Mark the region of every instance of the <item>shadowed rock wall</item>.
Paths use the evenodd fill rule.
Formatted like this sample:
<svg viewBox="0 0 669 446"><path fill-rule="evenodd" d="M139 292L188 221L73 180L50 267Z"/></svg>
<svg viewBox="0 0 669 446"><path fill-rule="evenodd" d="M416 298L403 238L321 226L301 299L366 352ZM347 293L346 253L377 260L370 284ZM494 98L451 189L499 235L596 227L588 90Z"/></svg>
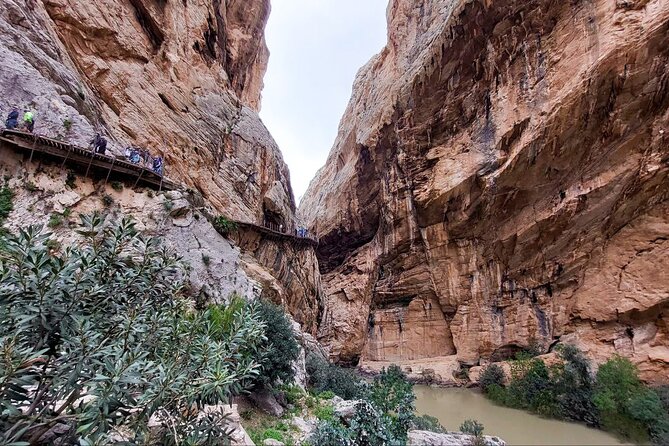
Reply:
<svg viewBox="0 0 669 446"><path fill-rule="evenodd" d="M455 354L462 363L474 364L537 342L545 349L559 340L577 343L599 362L618 352L633 359L647 380L661 380L669 369L669 277L666 273L669 250L669 8L667 1L549 0L392 0L388 9L389 41L385 49L360 70L333 149L301 202L300 215L322 239L318 252L326 298L319 338L330 346L334 359L355 364L359 359L390 360ZM431 302L443 313L444 324L437 315L418 317L416 302ZM394 315L384 308L399 302L409 306ZM400 324L403 331L418 334L397 337Z"/></svg>

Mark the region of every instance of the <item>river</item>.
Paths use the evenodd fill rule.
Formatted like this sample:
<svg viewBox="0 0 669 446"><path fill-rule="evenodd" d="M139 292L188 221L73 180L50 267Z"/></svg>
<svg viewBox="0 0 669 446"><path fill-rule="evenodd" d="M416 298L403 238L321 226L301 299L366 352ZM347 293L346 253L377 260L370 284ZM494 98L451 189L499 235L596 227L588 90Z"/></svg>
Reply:
<svg viewBox="0 0 669 446"><path fill-rule="evenodd" d="M415 385L414 389L416 396L416 409L419 414L427 414L437 418L447 430L457 430L464 419L476 419L484 425L484 434L500 437L510 445L619 445L624 444L615 437L605 432L575 423L547 419L519 410L502 407L494 404L477 391L459 388L439 388L420 385Z"/></svg>

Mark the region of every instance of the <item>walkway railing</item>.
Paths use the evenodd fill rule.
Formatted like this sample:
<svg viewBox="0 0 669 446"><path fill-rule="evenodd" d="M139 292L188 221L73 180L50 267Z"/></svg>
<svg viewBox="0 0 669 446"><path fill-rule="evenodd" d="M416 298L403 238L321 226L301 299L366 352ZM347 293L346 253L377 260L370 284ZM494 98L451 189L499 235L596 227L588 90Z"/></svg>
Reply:
<svg viewBox="0 0 669 446"><path fill-rule="evenodd" d="M22 151L30 153L30 162L37 152L61 160L61 168L67 163L76 165L86 172L87 177L93 167L100 172L106 171L105 183L108 182L112 173L135 180L135 187L140 183L162 190L172 190L177 189L177 184L141 164L136 164L118 157L104 155L96 153L92 150L73 145L62 141L21 131L4 129L0 134L0 142ZM269 222L265 222L261 225L246 222L236 221L235 223L240 227L248 227L265 234L279 238L291 240L315 246L319 243L318 237L308 234L304 235L292 228L290 230L280 225Z"/></svg>
<svg viewBox="0 0 669 446"><path fill-rule="evenodd" d="M265 222L261 225L245 222L236 221L237 225L240 227L251 227L259 232L274 236L279 238L288 239L316 246L320 243L317 237L310 235L303 236L298 234L295 230L288 230L280 225L269 222Z"/></svg>
<svg viewBox="0 0 669 446"><path fill-rule="evenodd" d="M21 131L4 129L0 135L0 141L24 152L30 151L30 162L36 153L44 154L62 160L61 168L65 163L78 165L82 170L85 166L87 177L93 167L106 173L105 184L113 172L135 180L134 187L141 183L159 189L171 190L176 189L177 185L163 176L141 164L136 164L118 157L99 154L93 151L61 141Z"/></svg>

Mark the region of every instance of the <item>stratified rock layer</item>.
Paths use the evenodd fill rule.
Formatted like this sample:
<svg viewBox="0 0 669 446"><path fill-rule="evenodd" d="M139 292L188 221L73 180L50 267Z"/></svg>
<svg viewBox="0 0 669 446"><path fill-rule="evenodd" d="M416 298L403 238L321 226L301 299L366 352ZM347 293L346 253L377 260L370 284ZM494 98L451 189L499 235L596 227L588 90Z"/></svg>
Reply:
<svg viewBox="0 0 669 446"><path fill-rule="evenodd" d="M546 348L557 340L577 343L600 362L615 352L633 358L648 381L666 380L669 369L669 278L667 272L669 248L669 5L665 0L624 1L486 0L393 0L388 8L389 42L385 49L360 71L334 147L301 203L301 216L322 239L318 252L326 297L320 335L338 361L355 363L360 359L391 360L456 354L461 363L476 364L482 358L501 359L534 342ZM444 315L419 313L428 301Z"/></svg>
<svg viewBox="0 0 669 446"><path fill-rule="evenodd" d="M11 106L30 107L36 112L36 133L63 138L85 146L97 130L109 136L111 152L117 153L130 144L164 155L167 176L201 193L218 211L236 219L257 223L262 220L264 196L271 190L273 204L278 202L282 210L295 211L288 170L275 143L258 117L262 80L269 56L264 39L264 26L269 14L269 0L199 0L177 1L151 0L103 0L94 2L81 0L3 0L0 6L0 107L5 115ZM66 119L72 124L69 129L63 124ZM292 221L292 215L283 215L283 219Z"/></svg>
<svg viewBox="0 0 669 446"><path fill-rule="evenodd" d="M11 107L32 108L36 117L35 132L86 147L97 130L109 138L109 152L118 155L129 145L148 149L165 157L165 174L185 190L163 201L173 208L173 222L164 236L194 268L191 279L197 295L222 302L234 291L248 297L260 295L283 304L304 328L315 334L320 302L319 274L312 248L294 249L291 244L251 233L239 238L242 247L216 233L207 221L193 219L199 215L260 224L266 219L292 230L295 210L288 170L274 141L258 116L263 78L269 56L264 37L264 27L269 14L269 0L99 0L1 0L0 5L0 107L3 118ZM6 148L0 166L12 177L35 175L36 163L29 164ZM60 183L43 190L43 206L50 206L50 198L60 193L73 197L81 193ZM26 211L19 202L13 215L24 215L15 226L41 222L41 215ZM84 195L100 209L104 188L85 181L91 187ZM125 192L124 212L132 212L133 199L143 212L141 194ZM146 219L153 209L135 215L147 229L155 225ZM58 180L64 180L67 171L52 170ZM194 210L187 199L198 198ZM74 198L71 207L81 200Z"/></svg>

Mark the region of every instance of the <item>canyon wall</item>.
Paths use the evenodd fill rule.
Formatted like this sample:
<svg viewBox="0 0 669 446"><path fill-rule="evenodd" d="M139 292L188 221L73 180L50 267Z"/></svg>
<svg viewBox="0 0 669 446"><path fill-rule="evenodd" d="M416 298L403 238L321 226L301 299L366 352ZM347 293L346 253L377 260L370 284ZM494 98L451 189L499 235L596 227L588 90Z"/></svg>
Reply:
<svg viewBox="0 0 669 446"><path fill-rule="evenodd" d="M0 6L0 91L0 107L5 115L12 106L32 108L36 114L36 133L64 138L85 147L98 130L109 136L111 152L119 154L129 144L146 148L165 157L167 176L200 193L218 210L235 219L256 222L262 219L264 197L279 182L282 208L295 210L288 170L274 141L258 117L263 79L269 55L264 38L264 27L270 11L269 0L192 0L176 1L154 0L105 0L93 2L80 0L4 0ZM63 125L65 119L73 123L69 130Z"/></svg>
<svg viewBox="0 0 669 446"><path fill-rule="evenodd" d="M665 381L669 371L669 110L669 3L663 0L392 0L388 8L389 44L359 72L332 151L300 204L300 216L322 240L318 250L325 300L319 336L339 362L414 360L455 355L463 365L503 359L532 344L546 351L558 341L575 343L599 363L616 353L632 358L648 381Z"/></svg>
<svg viewBox="0 0 669 446"><path fill-rule="evenodd" d="M108 151L119 156L128 145L149 149L155 155L165 156L165 175L179 185L181 190L147 199L148 190L129 191L132 182L119 194L98 178L83 179L83 171L72 172L82 186L76 189L66 184L67 172L36 157L33 163L3 146L0 166L18 199L9 221L11 230L30 224L45 224L53 213L102 211L107 213L133 215L147 231L161 234L193 267L191 279L196 297L222 301L235 291L246 296L264 296L284 305L304 328L315 334L320 302L320 280L313 248L293 248L289 242L269 239L260 234L240 234L238 238L220 236L206 218L222 215L229 219L258 224L266 218L290 228L294 221L295 207L288 169L274 140L258 117L264 76L269 55L264 38L264 27L270 12L269 0L100 0L3 0L0 4L0 105L3 119L12 107L33 110L36 118L35 133L86 147L97 131L109 139ZM108 195L117 203L111 208L104 207L102 198ZM45 182L30 194L24 185ZM68 240L68 227L58 229L63 240Z"/></svg>

